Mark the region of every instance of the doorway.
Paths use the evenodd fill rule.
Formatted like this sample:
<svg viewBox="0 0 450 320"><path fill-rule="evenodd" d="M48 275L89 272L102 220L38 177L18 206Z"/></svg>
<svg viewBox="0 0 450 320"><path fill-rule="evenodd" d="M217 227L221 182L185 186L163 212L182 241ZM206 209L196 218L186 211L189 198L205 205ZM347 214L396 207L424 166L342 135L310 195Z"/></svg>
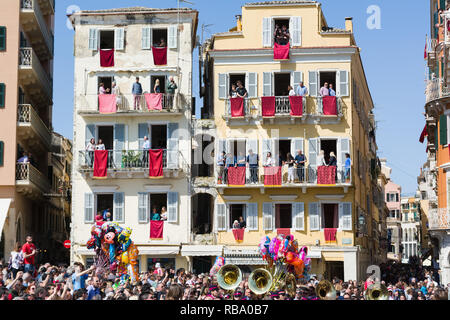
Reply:
<svg viewBox="0 0 450 320"><path fill-rule="evenodd" d="M98 126L97 143L99 139L101 139L104 145L106 150L113 150L114 146L114 127L112 126Z"/></svg>
<svg viewBox="0 0 450 320"><path fill-rule="evenodd" d="M238 81L241 81L244 87L246 86L245 79L246 79L246 75L244 74L230 74L229 77L229 87L231 91L231 89L233 84L236 85L236 89L238 87L237 84Z"/></svg>
<svg viewBox="0 0 450 320"><path fill-rule="evenodd" d="M212 267L212 257L206 256L204 257L193 257L193 274L209 273Z"/></svg>
<svg viewBox="0 0 450 320"><path fill-rule="evenodd" d="M97 88L100 88L100 84L103 83L107 94L110 94L112 89L112 82L114 81L114 77L98 77L98 84Z"/></svg>
<svg viewBox="0 0 450 320"><path fill-rule="evenodd" d="M320 150L323 150L324 152L324 157L327 164L330 162L330 153L333 151L337 158L337 140L333 140L335 139L331 140L321 140L320 143Z"/></svg>
<svg viewBox="0 0 450 320"><path fill-rule="evenodd" d="M274 82L275 96L288 96L289 94L288 86L292 85L291 84L291 77L290 73L275 73L274 76Z"/></svg>
<svg viewBox="0 0 450 320"><path fill-rule="evenodd" d="M235 220L239 221L239 217L243 216L244 221L246 221L246 214L245 205L243 204L232 204L229 206L230 210L230 228L233 228L233 224Z"/></svg>
<svg viewBox="0 0 450 320"><path fill-rule="evenodd" d="M344 262L340 261L326 261L326 279L331 280L336 277L340 280L344 280Z"/></svg>
<svg viewBox="0 0 450 320"><path fill-rule="evenodd" d="M114 49L115 41L115 32L112 30L102 30L98 33L100 33L100 49Z"/></svg>
<svg viewBox="0 0 450 320"><path fill-rule="evenodd" d="M324 204L322 205L323 219L323 228L336 228L336 230L339 226L338 208L338 204Z"/></svg>
<svg viewBox="0 0 450 320"><path fill-rule="evenodd" d="M192 227L192 234L208 234L212 232L213 212L213 198L210 194L204 193L200 193L193 196L193 200L192 219L193 222Z"/></svg>
<svg viewBox="0 0 450 320"><path fill-rule="evenodd" d="M290 153L291 153L291 140L280 140L279 143L279 154L283 162L287 161L287 154Z"/></svg>
<svg viewBox="0 0 450 320"><path fill-rule="evenodd" d="M332 84L335 91L336 89L336 72L320 72L320 87L323 87L324 83Z"/></svg>
<svg viewBox="0 0 450 320"><path fill-rule="evenodd" d="M275 207L275 228L278 229L292 228L292 204L276 204Z"/></svg>
<svg viewBox="0 0 450 320"><path fill-rule="evenodd" d="M150 205L151 213L153 213L153 209L157 208L156 209L156 213L157 212L161 214L161 211L164 206L167 211L167 194L150 194Z"/></svg>
<svg viewBox="0 0 450 320"><path fill-rule="evenodd" d="M156 80L159 80L159 83L160 93L165 93L166 83L166 76L162 75L158 76L151 76L151 93L156 93L154 89L155 89L155 84Z"/></svg>
<svg viewBox="0 0 450 320"><path fill-rule="evenodd" d="M167 125L151 125L151 148L154 149L167 149Z"/></svg>
<svg viewBox="0 0 450 320"><path fill-rule="evenodd" d="M111 214L111 218L112 222L114 219L114 215L113 217L114 211L114 195L112 194L97 194L97 202L96 211L99 212L103 213L104 210L108 210Z"/></svg>

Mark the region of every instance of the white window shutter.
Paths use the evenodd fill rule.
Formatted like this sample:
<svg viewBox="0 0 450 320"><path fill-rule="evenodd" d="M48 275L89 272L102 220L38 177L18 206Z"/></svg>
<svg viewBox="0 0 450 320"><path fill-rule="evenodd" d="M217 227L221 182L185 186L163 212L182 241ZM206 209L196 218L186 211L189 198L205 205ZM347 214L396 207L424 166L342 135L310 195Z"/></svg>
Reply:
<svg viewBox="0 0 450 320"><path fill-rule="evenodd" d="M124 217L125 203L125 194L122 192L118 193L114 193L114 210L113 208L114 215L113 220L120 223L124 223L125 221Z"/></svg>
<svg viewBox="0 0 450 320"><path fill-rule="evenodd" d="M344 70L341 70L338 74L339 86L337 86L337 95L341 97L345 97L349 96L349 75L348 71Z"/></svg>
<svg viewBox="0 0 450 320"><path fill-rule="evenodd" d="M346 138L343 138L339 139L339 144L338 151L340 148L340 153L336 156L338 156L338 164L339 166L343 166L345 164L346 158L345 154L348 153L350 154L350 139Z"/></svg>
<svg viewBox="0 0 450 320"><path fill-rule="evenodd" d="M151 49L152 45L152 28L150 27L143 27L142 30L142 48L143 50L147 50Z"/></svg>
<svg viewBox="0 0 450 320"><path fill-rule="evenodd" d="M178 123L174 122L175 123L169 123L168 126L167 152L167 168L172 169L177 169L179 166L179 134L178 130L179 126Z"/></svg>
<svg viewBox="0 0 450 320"><path fill-rule="evenodd" d="M246 74L248 79L247 81L248 95L249 98L255 98L258 96L257 93L257 75L259 74L252 72Z"/></svg>
<svg viewBox="0 0 450 320"><path fill-rule="evenodd" d="M170 49L174 49L177 48L178 44L178 35L177 25L173 25L168 28L168 46Z"/></svg>
<svg viewBox="0 0 450 320"><path fill-rule="evenodd" d="M308 162L310 167L316 167L317 165L317 157L319 153L319 149L318 144L319 146L319 140L315 138L311 139L309 139Z"/></svg>
<svg viewBox="0 0 450 320"><path fill-rule="evenodd" d="M258 203L248 203L247 206L247 229L251 231L258 231Z"/></svg>
<svg viewBox="0 0 450 320"><path fill-rule="evenodd" d="M115 50L124 50L125 34L124 28L119 28L115 29Z"/></svg>
<svg viewBox="0 0 450 320"><path fill-rule="evenodd" d="M219 99L227 99L229 95L227 88L228 76L228 74L219 74Z"/></svg>
<svg viewBox="0 0 450 320"><path fill-rule="evenodd" d="M272 89L272 80L273 74L270 72L264 72L263 75L263 96L273 96Z"/></svg>
<svg viewBox="0 0 450 320"><path fill-rule="evenodd" d="M263 229L266 231L271 231L275 228L273 226L274 218L274 212L272 203L263 203Z"/></svg>
<svg viewBox="0 0 450 320"><path fill-rule="evenodd" d="M85 193L85 200L84 205L85 213L84 222L87 223L94 223L94 194L92 193Z"/></svg>
<svg viewBox="0 0 450 320"><path fill-rule="evenodd" d="M302 83L303 81L303 73L299 71L294 71L296 72L292 72L291 77L291 84L295 91L299 86L301 81Z"/></svg>
<svg viewBox="0 0 450 320"><path fill-rule="evenodd" d="M178 192L168 192L167 195L167 199L168 203L167 208L167 222L174 223L178 222Z"/></svg>
<svg viewBox="0 0 450 320"><path fill-rule="evenodd" d="M273 39L272 32L272 18L263 18L263 32L262 36L263 40L263 47L271 47L272 45L272 37Z"/></svg>
<svg viewBox="0 0 450 320"><path fill-rule="evenodd" d="M352 231L352 203L350 202L346 202L348 203L342 203L342 230L347 231Z"/></svg>
<svg viewBox="0 0 450 320"><path fill-rule="evenodd" d="M138 193L138 222L141 223L148 223L149 221L149 193Z"/></svg>
<svg viewBox="0 0 450 320"><path fill-rule="evenodd" d="M258 154L258 140L254 139L247 139L246 148L246 155L249 155L249 150L252 150L254 154Z"/></svg>
<svg viewBox="0 0 450 320"><path fill-rule="evenodd" d="M217 231L225 231L227 230L226 221L226 204L218 204L220 203L216 204L216 227Z"/></svg>
<svg viewBox="0 0 450 320"><path fill-rule="evenodd" d="M98 29L92 28L90 29L89 30L89 50L94 50L94 51L98 50Z"/></svg>
<svg viewBox="0 0 450 320"><path fill-rule="evenodd" d="M302 44L302 18L300 17L291 17L290 20L290 27L291 45L294 46L301 46Z"/></svg>
<svg viewBox="0 0 450 320"><path fill-rule="evenodd" d="M305 230L304 223L304 203L299 202L297 203L293 203L292 208L292 215L293 219L292 224L294 230L301 231Z"/></svg>
<svg viewBox="0 0 450 320"><path fill-rule="evenodd" d="M295 158L297 154L297 151L300 150L304 153L304 139L302 138L298 138L296 139L292 139L291 142L291 155Z"/></svg>
<svg viewBox="0 0 450 320"><path fill-rule="evenodd" d="M320 218L319 207L319 203L309 203L309 214L308 212L309 218L309 227L310 231L316 231L320 230Z"/></svg>
<svg viewBox="0 0 450 320"><path fill-rule="evenodd" d="M272 140L270 139L263 139L262 154L260 158L261 161L265 161L268 152L271 152L273 157L272 142Z"/></svg>
<svg viewBox="0 0 450 320"><path fill-rule="evenodd" d="M310 96L316 97L318 94L318 85L319 87L318 80L318 75L316 71L309 71L309 88Z"/></svg>

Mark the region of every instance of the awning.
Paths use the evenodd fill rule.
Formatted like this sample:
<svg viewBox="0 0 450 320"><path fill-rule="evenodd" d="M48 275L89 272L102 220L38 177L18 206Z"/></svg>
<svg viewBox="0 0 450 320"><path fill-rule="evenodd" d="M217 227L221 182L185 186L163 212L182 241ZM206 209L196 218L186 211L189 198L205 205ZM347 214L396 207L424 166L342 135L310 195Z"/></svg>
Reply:
<svg viewBox="0 0 450 320"><path fill-rule="evenodd" d="M139 254L140 255L178 255L180 252L180 246L138 246Z"/></svg>
<svg viewBox="0 0 450 320"><path fill-rule="evenodd" d="M5 199L0 199L0 240L1 240L3 228L4 224L8 214L9 209L12 199L7 198Z"/></svg>
<svg viewBox="0 0 450 320"><path fill-rule="evenodd" d="M314 259L321 259L322 257L321 251L310 251L308 250L307 258Z"/></svg>
<svg viewBox="0 0 450 320"><path fill-rule="evenodd" d="M234 246L230 247L224 247L224 256L226 264L245 265L266 265L267 263L262 257L258 250L256 246L250 247L245 247Z"/></svg>
<svg viewBox="0 0 450 320"><path fill-rule="evenodd" d="M219 245L183 245L181 249L181 255L184 256L222 256L223 248L223 246Z"/></svg>

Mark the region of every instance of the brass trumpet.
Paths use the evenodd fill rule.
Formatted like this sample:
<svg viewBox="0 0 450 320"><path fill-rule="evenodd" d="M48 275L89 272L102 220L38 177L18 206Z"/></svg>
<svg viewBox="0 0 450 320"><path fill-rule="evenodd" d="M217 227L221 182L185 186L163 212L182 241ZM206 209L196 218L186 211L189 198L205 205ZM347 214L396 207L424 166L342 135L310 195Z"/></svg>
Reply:
<svg viewBox="0 0 450 320"><path fill-rule="evenodd" d="M227 264L222 267L219 271L217 275L217 277L218 285L223 289L228 291L232 291L236 289L239 285L242 280L242 273L240 269L236 266L231 264Z"/></svg>
<svg viewBox="0 0 450 320"><path fill-rule="evenodd" d="M332 283L327 280L323 280L321 281L320 281L316 288L316 295L322 300L336 300L336 291Z"/></svg>
<svg viewBox="0 0 450 320"><path fill-rule="evenodd" d="M364 293L364 296L366 300L388 300L389 298L389 294L387 288L382 284L371 284Z"/></svg>
<svg viewBox="0 0 450 320"><path fill-rule="evenodd" d="M273 283L273 279L271 273L265 269L260 268L255 270L250 274L248 282L249 289L254 293L258 295L263 295L269 291Z"/></svg>

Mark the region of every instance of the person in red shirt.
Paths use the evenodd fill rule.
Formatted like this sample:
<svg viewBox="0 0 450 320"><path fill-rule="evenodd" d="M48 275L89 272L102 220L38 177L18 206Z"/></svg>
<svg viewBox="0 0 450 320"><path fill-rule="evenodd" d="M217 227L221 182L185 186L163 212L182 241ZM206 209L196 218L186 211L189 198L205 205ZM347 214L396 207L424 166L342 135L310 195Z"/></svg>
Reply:
<svg viewBox="0 0 450 320"><path fill-rule="evenodd" d="M24 273L28 272L31 274L35 273L34 272L34 264L35 260L36 248L34 244L32 242L32 236L27 236L26 238L26 242L22 247L23 256L24 260Z"/></svg>

